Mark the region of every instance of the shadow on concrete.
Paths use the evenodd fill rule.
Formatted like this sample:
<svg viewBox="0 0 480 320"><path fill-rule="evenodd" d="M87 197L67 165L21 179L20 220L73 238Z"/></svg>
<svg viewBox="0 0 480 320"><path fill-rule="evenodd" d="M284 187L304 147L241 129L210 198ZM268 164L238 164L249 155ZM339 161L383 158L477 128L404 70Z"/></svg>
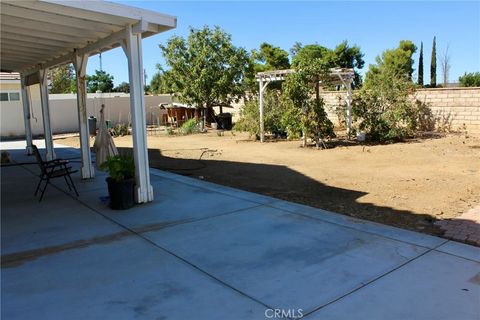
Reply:
<svg viewBox="0 0 480 320"><path fill-rule="evenodd" d="M265 195L330 211L354 217L434 235L439 235L443 233L434 223L437 219L432 216L364 203L360 203L356 200L367 194L363 192L329 186L282 165L278 165L212 160L203 158L197 159L182 159L165 156L157 149L148 149L150 166L158 169L227 186ZM121 154L131 154L132 148L118 148Z"/></svg>

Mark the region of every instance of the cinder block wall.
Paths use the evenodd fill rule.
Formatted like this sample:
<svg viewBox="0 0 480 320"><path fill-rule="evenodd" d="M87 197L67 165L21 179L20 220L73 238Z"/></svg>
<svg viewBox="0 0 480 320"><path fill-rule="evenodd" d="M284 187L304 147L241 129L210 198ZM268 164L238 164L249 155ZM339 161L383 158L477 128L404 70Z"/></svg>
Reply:
<svg viewBox="0 0 480 320"><path fill-rule="evenodd" d="M472 88L449 88L419 89L412 95L412 99L417 99L427 105L430 109L432 118L435 124L435 128L440 131L450 131L467 130L470 134L480 135L480 87ZM338 125L341 123L340 119L344 118L345 102L346 93L343 91L323 91L321 95L325 102L325 108L331 120Z"/></svg>

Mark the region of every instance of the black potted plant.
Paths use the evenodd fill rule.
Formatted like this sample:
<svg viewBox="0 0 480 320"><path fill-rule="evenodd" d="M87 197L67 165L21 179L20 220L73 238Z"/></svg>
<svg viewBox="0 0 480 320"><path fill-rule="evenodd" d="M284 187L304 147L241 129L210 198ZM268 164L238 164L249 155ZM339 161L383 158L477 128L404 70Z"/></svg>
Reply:
<svg viewBox="0 0 480 320"><path fill-rule="evenodd" d="M129 156L117 155L108 157L106 161L101 164L100 169L104 170L109 173L109 177L106 180L108 185L108 189L110 201L110 208L120 210L131 208L134 204L134 192L135 178L134 180L135 168L133 158Z"/></svg>

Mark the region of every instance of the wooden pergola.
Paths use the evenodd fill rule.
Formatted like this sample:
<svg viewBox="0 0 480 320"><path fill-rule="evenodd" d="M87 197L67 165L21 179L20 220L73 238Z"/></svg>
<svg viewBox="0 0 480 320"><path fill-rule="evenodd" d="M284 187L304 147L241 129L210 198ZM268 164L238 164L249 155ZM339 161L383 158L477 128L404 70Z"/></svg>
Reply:
<svg viewBox="0 0 480 320"><path fill-rule="evenodd" d="M353 69L347 68L331 68L328 76L321 79L318 83L338 84L343 85L346 90L346 94L347 112L346 116L347 120L347 133L350 134L351 124L350 106L351 102L351 89L355 74ZM294 69L286 69L284 70L277 70L257 73L256 78L259 83L259 100L260 122L260 136L261 142L264 142L264 119L263 96L264 91L269 83L277 81L284 81L285 77L296 72Z"/></svg>

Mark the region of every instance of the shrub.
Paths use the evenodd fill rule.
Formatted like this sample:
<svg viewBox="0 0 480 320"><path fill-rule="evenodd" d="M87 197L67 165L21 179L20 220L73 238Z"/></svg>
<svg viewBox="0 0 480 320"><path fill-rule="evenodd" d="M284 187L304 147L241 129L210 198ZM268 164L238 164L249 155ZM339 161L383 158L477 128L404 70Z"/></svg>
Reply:
<svg viewBox="0 0 480 320"><path fill-rule="evenodd" d="M459 81L461 86L464 87L480 87L480 72L475 72L473 73L466 73L462 76L459 77Z"/></svg>
<svg viewBox="0 0 480 320"><path fill-rule="evenodd" d="M270 132L276 136L285 136L287 131L283 121L282 120L284 110L279 91L275 90L267 90L264 95L264 128L265 132ZM260 118L258 97L254 97L246 102L240 113L240 119L235 123L234 130L239 131L248 132L252 136L259 137L260 131Z"/></svg>
<svg viewBox="0 0 480 320"><path fill-rule="evenodd" d="M320 97L314 97L314 88L319 79L325 71L323 64L313 64L310 68L306 68L288 76L284 84L284 99L289 102L285 104L289 110L290 116L288 118L288 124L293 124L293 128L288 128L296 130L301 129L305 134L304 146L306 143L306 138L309 137L313 139L318 147L323 143L323 139L330 138L335 136L333 123L329 120L324 108L324 100Z"/></svg>
<svg viewBox="0 0 480 320"><path fill-rule="evenodd" d="M100 169L108 172L111 178L116 181L120 181L128 179L133 178L135 174L135 170L134 159L130 156L120 155L111 156L107 157L107 160L100 165Z"/></svg>
<svg viewBox="0 0 480 320"><path fill-rule="evenodd" d="M166 130L167 135L173 135L175 134L174 130L170 127L167 127Z"/></svg>
<svg viewBox="0 0 480 320"><path fill-rule="evenodd" d="M195 119L190 119L188 120L182 124L179 130L181 134L186 135L200 132L199 126L199 122Z"/></svg>
<svg viewBox="0 0 480 320"><path fill-rule="evenodd" d="M254 136L258 137L260 133L259 120L259 108L258 101L254 98L246 101L244 105L240 111L240 118L234 125L233 130L238 131L245 132L249 132L250 136Z"/></svg>
<svg viewBox="0 0 480 320"><path fill-rule="evenodd" d="M383 72L377 74L370 79L369 85L362 88L354 97L352 104L352 112L353 120L357 129L366 131L368 138L377 141L382 141L401 140L405 138L413 136L417 127L417 122L419 115L419 106L408 95L413 92L413 83L394 73L388 72Z"/></svg>
<svg viewBox="0 0 480 320"><path fill-rule="evenodd" d="M129 126L126 124L116 124L111 130L112 135L115 137L124 136L129 134Z"/></svg>

